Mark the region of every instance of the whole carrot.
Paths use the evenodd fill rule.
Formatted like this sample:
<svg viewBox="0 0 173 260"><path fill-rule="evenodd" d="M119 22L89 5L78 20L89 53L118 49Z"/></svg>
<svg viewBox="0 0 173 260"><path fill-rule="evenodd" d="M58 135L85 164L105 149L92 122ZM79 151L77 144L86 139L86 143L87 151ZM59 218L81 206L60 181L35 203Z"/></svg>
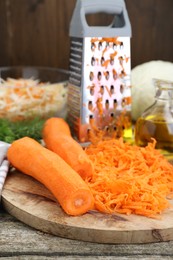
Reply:
<svg viewBox="0 0 173 260"><path fill-rule="evenodd" d="M80 177L78 173L73 170L63 159L53 152L45 148L33 139L28 137L24 137L13 142L9 149L8 148L7 157L11 164L25 174L29 175L36 179L48 188L52 193L58 201L66 213L70 215L80 215L85 213L89 210L93 208L94 201L93 197L89 188L82 178Z"/></svg>
<svg viewBox="0 0 173 260"><path fill-rule="evenodd" d="M70 128L67 122L62 118L54 117L50 117L52 118L47 119L44 125L44 132L46 136L50 134L49 133L48 131L49 131L54 135L58 133L63 133L67 135L71 136L71 133Z"/></svg>
<svg viewBox="0 0 173 260"><path fill-rule="evenodd" d="M85 152L81 146L76 140L72 138L71 134L69 134L70 129L67 123L61 118L51 118L46 121L43 127L43 129L42 133L43 139L47 148L52 151L59 155L62 158L84 179L92 177L93 173L93 165L87 154Z"/></svg>

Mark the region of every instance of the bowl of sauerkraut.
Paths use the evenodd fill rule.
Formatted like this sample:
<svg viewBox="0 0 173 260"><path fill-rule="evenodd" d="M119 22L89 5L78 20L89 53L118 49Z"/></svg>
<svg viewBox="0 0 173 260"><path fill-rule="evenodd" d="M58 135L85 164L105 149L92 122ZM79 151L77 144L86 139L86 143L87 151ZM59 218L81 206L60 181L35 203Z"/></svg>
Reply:
<svg viewBox="0 0 173 260"><path fill-rule="evenodd" d="M67 109L67 87L69 75L63 70L54 68L42 67L16 66L18 67L0 67L0 140L10 142L10 140L16 139L26 135L30 135L33 131L33 138L38 125L40 125L39 131L40 131L41 125L46 119L53 116L66 117ZM9 138L10 137L11 128L13 132L23 132Z"/></svg>

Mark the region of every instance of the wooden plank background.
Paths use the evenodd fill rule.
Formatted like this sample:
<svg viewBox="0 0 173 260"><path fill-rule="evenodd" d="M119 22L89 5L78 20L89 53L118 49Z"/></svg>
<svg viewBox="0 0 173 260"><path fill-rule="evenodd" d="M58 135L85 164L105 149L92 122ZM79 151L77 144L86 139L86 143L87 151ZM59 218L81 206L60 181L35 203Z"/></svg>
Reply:
<svg viewBox="0 0 173 260"><path fill-rule="evenodd" d="M69 26L76 0L0 0L0 66L19 65L35 65L56 67L68 69L69 63L69 48L70 44L69 31ZM125 0L132 27L131 51L132 61L132 67L151 60L164 60L173 62L173 18L172 14L173 10L173 0ZM106 15L101 21L106 23ZM92 17L92 22L96 21L96 17Z"/></svg>

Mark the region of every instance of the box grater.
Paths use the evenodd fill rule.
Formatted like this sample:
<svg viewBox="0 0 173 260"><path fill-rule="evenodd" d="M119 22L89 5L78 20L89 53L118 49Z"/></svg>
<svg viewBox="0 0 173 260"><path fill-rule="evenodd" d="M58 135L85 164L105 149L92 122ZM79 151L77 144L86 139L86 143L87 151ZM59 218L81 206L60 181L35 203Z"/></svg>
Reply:
<svg viewBox="0 0 173 260"><path fill-rule="evenodd" d="M100 130L105 135L113 135L117 137L121 136L130 125L131 99L130 74L131 67L130 48L131 27L128 16L125 4L123 0L77 0L70 25L70 36L71 40L70 53L70 73L68 99L68 114L67 119L73 134L81 143L88 141L91 133L98 134ZM113 22L108 26L88 26L86 16L87 14L105 13L113 15Z"/></svg>

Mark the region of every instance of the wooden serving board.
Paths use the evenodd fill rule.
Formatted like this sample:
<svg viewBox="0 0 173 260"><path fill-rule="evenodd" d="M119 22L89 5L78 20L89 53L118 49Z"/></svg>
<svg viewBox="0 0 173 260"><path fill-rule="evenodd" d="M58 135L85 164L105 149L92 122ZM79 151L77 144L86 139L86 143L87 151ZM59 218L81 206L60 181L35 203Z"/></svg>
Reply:
<svg viewBox="0 0 173 260"><path fill-rule="evenodd" d="M82 216L77 217L67 216L61 208L51 193L41 184L32 178L17 171L12 172L14 173L9 173L2 194L2 203L7 212L28 225L38 230L62 237L66 238L101 243L109 243L113 244L120 243L142 243L157 242L173 240L173 209L164 212L161 219L159 220L133 215L128 216L124 215L116 214L111 215L107 214L103 214L96 211L91 211Z"/></svg>

